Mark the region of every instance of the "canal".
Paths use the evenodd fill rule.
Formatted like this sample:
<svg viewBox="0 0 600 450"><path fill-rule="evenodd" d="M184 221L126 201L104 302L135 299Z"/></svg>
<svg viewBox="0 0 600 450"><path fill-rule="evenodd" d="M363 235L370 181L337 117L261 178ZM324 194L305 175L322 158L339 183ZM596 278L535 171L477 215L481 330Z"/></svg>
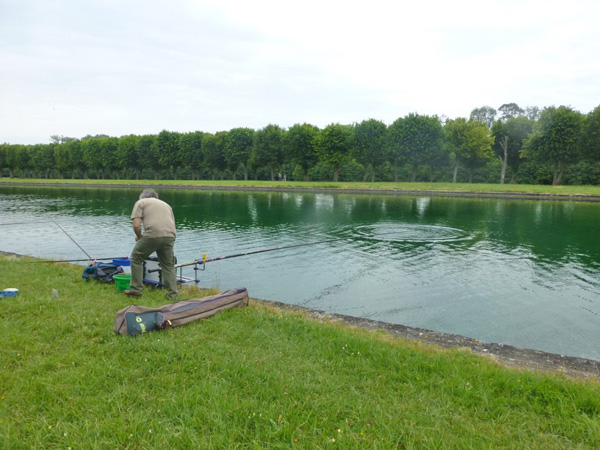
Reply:
<svg viewBox="0 0 600 450"><path fill-rule="evenodd" d="M160 197L172 205L177 223L176 255L179 262L193 261L206 253L208 258L282 246L308 245L209 263L200 275L200 286L224 289L246 286L251 296L332 312L462 335L488 342L500 343L600 361L600 205L586 202L381 195L351 195L339 193L236 192L159 189ZM129 216L140 189L51 188L0 186L0 250L44 258L67 259L87 258L74 241L90 255L97 257L128 256L135 241Z"/></svg>

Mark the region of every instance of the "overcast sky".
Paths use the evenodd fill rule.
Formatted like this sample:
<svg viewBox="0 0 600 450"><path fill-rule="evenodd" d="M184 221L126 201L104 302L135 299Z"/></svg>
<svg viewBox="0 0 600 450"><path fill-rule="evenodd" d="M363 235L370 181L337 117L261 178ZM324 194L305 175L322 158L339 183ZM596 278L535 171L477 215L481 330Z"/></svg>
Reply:
<svg viewBox="0 0 600 450"><path fill-rule="evenodd" d="M389 123L410 113L467 118L473 108L489 105L495 108L512 101L522 107L568 105L586 114L600 104L600 3L596 0L454 0L387 1L379 0L304 0L296 2L261 0L0 0L0 142L19 144L49 143L51 134L80 138L86 135L158 134L161 130L215 132L239 127L262 128L272 122L286 128L296 123L310 123L322 128L332 123L353 123L372 118Z"/></svg>

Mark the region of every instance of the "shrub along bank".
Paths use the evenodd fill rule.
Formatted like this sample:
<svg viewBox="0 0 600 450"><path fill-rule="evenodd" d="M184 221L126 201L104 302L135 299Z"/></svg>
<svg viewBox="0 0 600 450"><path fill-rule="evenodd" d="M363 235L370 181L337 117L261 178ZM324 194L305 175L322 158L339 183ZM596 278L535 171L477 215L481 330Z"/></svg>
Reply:
<svg viewBox="0 0 600 450"><path fill-rule="evenodd" d="M572 381L553 375L514 371L464 351L449 351L391 338L387 334L347 328L317 321L296 313L271 310L257 303L181 327L131 338L113 333L114 313L132 302L109 285L81 281L82 267L63 264L39 264L28 258L0 257L0 288L18 287L19 296L0 299L0 447L7 448L334 448L598 448L600 444L600 388L595 381ZM163 291L146 291L138 303L151 307L166 304ZM182 299L204 295L192 289L182 292Z"/></svg>

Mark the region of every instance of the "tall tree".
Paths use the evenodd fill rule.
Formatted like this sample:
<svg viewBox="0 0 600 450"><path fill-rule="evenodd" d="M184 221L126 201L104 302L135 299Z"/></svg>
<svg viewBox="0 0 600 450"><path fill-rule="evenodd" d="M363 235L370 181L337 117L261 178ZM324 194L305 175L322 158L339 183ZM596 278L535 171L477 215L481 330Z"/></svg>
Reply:
<svg viewBox="0 0 600 450"><path fill-rule="evenodd" d="M532 132L534 122L524 116L510 117L505 121L499 120L495 122L492 128L492 133L494 137L494 142L493 149L501 164L500 184L505 184L506 167L510 167L512 171L512 181L513 183L521 161L521 153L524 141Z"/></svg>
<svg viewBox="0 0 600 450"><path fill-rule="evenodd" d="M332 166L334 170L333 181L335 182L339 181L339 167L343 164L351 159L351 155L352 141L351 143L352 130L350 126L338 124L330 124L320 132L317 138L317 152L321 161Z"/></svg>
<svg viewBox="0 0 600 450"><path fill-rule="evenodd" d="M155 180L160 178L160 170L159 155L155 143L156 139L156 135L140 135L136 141L135 150L138 161L140 161L142 171L143 169L148 169L154 173Z"/></svg>
<svg viewBox="0 0 600 450"><path fill-rule="evenodd" d="M536 121L540 118L541 112L540 108L536 106L529 106L525 108L525 116L531 120Z"/></svg>
<svg viewBox="0 0 600 450"><path fill-rule="evenodd" d="M16 144L11 145L7 145L5 148L5 165L8 169L10 178L15 178L16 173L19 169L19 164L20 154L25 151L25 146Z"/></svg>
<svg viewBox="0 0 600 450"><path fill-rule="evenodd" d="M194 179L199 179L203 163L202 141L203 139L204 133L199 131L190 132L181 134L179 138L179 144L180 148L182 165L191 169Z"/></svg>
<svg viewBox="0 0 600 450"><path fill-rule="evenodd" d="M60 178L64 178L66 171L70 169L70 164L67 146L63 143L57 143L54 147L54 153L55 167L57 171Z"/></svg>
<svg viewBox="0 0 600 450"><path fill-rule="evenodd" d="M569 163L576 162L581 155L580 137L584 116L570 107L560 106L544 108L539 119L534 126L532 134L525 143L524 154L528 157L547 164L553 167L553 186L561 183L564 172Z"/></svg>
<svg viewBox="0 0 600 450"><path fill-rule="evenodd" d="M84 178L89 178L91 170L97 174L97 178L103 178L103 157L100 146L100 138L94 137L84 137L81 142L81 148L84 166Z"/></svg>
<svg viewBox="0 0 600 450"><path fill-rule="evenodd" d="M125 178L128 178L127 172L132 169L135 171L135 176L139 181L141 173L142 162L138 156L136 149L137 142L139 138L137 135L131 134L130 135L122 136L118 139L116 155L119 167L123 172Z"/></svg>
<svg viewBox="0 0 600 450"><path fill-rule="evenodd" d="M525 114L525 110L521 108L515 103L508 103L500 106L497 111L501 113L500 121L507 121L508 119L515 118L521 116Z"/></svg>
<svg viewBox="0 0 600 450"><path fill-rule="evenodd" d="M5 143L4 144L0 144L0 176L1 178L3 174L3 170L5 166L6 158L6 152L9 144Z"/></svg>
<svg viewBox="0 0 600 450"><path fill-rule="evenodd" d="M62 145L66 146L66 150L68 155L69 164L68 162L68 169L71 170L71 176L74 180L76 170L78 170L83 174L86 167L83 158L83 153L81 147L81 141L77 140L71 140L66 142Z"/></svg>
<svg viewBox="0 0 600 450"><path fill-rule="evenodd" d="M492 153L491 149L494 139L489 132L489 128L484 124L478 121L472 120L467 121L463 118L456 119L447 121L445 125L445 132L448 145L448 150L452 153L455 162L453 176L453 182L456 183L457 179L458 170L460 166L469 169L469 181L472 182L473 174L474 170L484 164L492 157Z"/></svg>
<svg viewBox="0 0 600 450"><path fill-rule="evenodd" d="M389 127L389 142L394 142L394 154L396 158L410 165L412 169L411 181L415 182L417 171L419 165L433 165L440 155L443 150L443 146L444 132L440 121L437 116L425 116L412 113L401 120L397 120Z"/></svg>
<svg viewBox="0 0 600 450"><path fill-rule="evenodd" d="M52 143L54 143L56 144L69 142L78 139L74 138L60 135L52 135L50 138Z"/></svg>
<svg viewBox="0 0 600 450"><path fill-rule="evenodd" d="M405 163L404 149L405 123L405 117L397 118L388 128L388 131L386 135L386 146L390 160L394 169L394 182L398 182L398 167Z"/></svg>
<svg viewBox="0 0 600 450"><path fill-rule="evenodd" d="M279 125L270 124L262 129L257 131L254 136L254 146L251 161L257 168L264 167L268 167L270 171L271 181L275 181L275 170L281 172L281 167L284 161L283 141L284 137L284 131Z"/></svg>
<svg viewBox="0 0 600 450"><path fill-rule="evenodd" d="M586 115L582 130L582 153L585 158L592 161L600 161L600 105Z"/></svg>
<svg viewBox="0 0 600 450"><path fill-rule="evenodd" d="M239 127L230 130L225 138L225 157L235 177L235 172L241 164L242 165L244 174L244 180L248 180L248 163L252 153L255 131L250 128Z"/></svg>
<svg viewBox="0 0 600 450"><path fill-rule="evenodd" d="M308 171L318 163L318 155L316 151L316 140L319 130L316 126L305 123L301 125L297 124L293 125L287 132L284 137L284 147L287 154L289 154L293 161L302 168L304 181L308 181Z"/></svg>
<svg viewBox="0 0 600 450"><path fill-rule="evenodd" d="M104 137L98 139L100 150L102 154L102 165L104 174L112 179L117 178L116 173L120 166L117 154L118 138L114 137Z"/></svg>
<svg viewBox="0 0 600 450"><path fill-rule="evenodd" d="M38 145L29 146L30 162L32 170L37 173L42 174L44 178L49 178L50 172L57 165L54 156L54 148L55 144L36 144Z"/></svg>
<svg viewBox="0 0 600 450"><path fill-rule="evenodd" d="M377 168L386 161L387 155L385 141L387 126L381 121L374 119L369 119L353 126L353 152L355 159L365 167L365 171L363 181L366 181L368 168L370 165L372 172L371 182L374 182Z"/></svg>
<svg viewBox="0 0 600 450"><path fill-rule="evenodd" d="M497 116L497 111L493 108L489 106L484 106L482 107L473 109L470 115L470 119L484 124L490 129L495 121L496 114Z"/></svg>
<svg viewBox="0 0 600 450"><path fill-rule="evenodd" d="M154 149L158 156L158 161L162 169L165 169L170 167L172 170L174 180L178 178L178 173L181 163L181 155L179 141L179 133L162 130L156 137L154 144Z"/></svg>
<svg viewBox="0 0 600 450"><path fill-rule="evenodd" d="M225 158L224 143L227 132L223 131L215 134L205 134L202 143L202 147L204 163L211 173L211 177L214 181L216 178L216 173L220 174L220 178L223 179L223 174L227 166L227 162Z"/></svg>

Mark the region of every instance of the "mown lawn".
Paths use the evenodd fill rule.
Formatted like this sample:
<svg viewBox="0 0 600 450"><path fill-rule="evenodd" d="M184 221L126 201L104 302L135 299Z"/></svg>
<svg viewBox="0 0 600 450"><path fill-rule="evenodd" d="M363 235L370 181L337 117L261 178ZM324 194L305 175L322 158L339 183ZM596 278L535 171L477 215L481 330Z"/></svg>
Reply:
<svg viewBox="0 0 600 450"><path fill-rule="evenodd" d="M75 183L89 183L107 185L113 184L150 185L180 185L218 187L230 186L266 188L266 187L281 188L332 189L386 190L425 191L445 191L487 193L510 193L564 195L600 195L600 186L561 186L539 185L509 184L453 183L400 182L396 183L390 182L377 182L373 183L367 182L323 182L283 181L227 180L222 181L202 180L198 181L190 180L83 180L61 179L57 180L39 179L18 179L0 178L0 183L56 183L69 185Z"/></svg>
<svg viewBox="0 0 600 450"><path fill-rule="evenodd" d="M0 257L0 289L14 287L20 290L18 297L0 299L0 447L8 449L33 448L108 448L131 449L170 448L297 448L384 449L407 448L600 448L600 388L597 382L568 380L559 376L515 371L464 351L446 351L392 338L382 332L369 332L321 322L294 313L272 310L257 303L181 327L130 338L113 333L115 313L132 302L109 285L81 281L82 267L63 264L36 264L34 260ZM137 303L155 307L166 303L163 291L147 291ZM192 288L182 293L182 299L201 294Z"/></svg>

